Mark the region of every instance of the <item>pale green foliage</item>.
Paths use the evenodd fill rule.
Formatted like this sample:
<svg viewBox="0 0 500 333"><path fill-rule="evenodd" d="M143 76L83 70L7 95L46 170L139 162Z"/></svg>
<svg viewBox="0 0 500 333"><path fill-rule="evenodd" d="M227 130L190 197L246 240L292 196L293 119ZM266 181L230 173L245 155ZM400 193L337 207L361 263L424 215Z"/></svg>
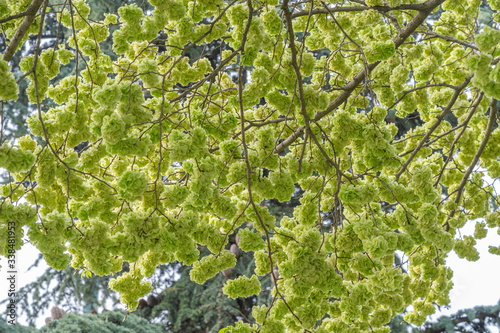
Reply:
<svg viewBox="0 0 500 333"><path fill-rule="evenodd" d="M404 3L405 11L393 9L391 21L378 8L387 2L371 0L366 9L358 2L347 2L349 11L337 3L334 16L320 3L300 3L297 8L269 0L265 6L245 2L207 1L149 1L155 10L147 11L135 4L122 6L117 13L107 13L102 23L87 20L92 9L82 0L75 0L57 16L73 35L57 47L24 57L19 66L30 81L26 94L36 110L26 122L37 141L28 136L0 147L0 166L10 172L15 182L1 188L4 199L0 212L0 254L8 255L7 223L14 220L17 250L26 225L30 241L43 253L48 264L60 270L68 265L102 276L119 272L125 260L133 269L109 282L130 310L137 308L137 300L152 290L148 278L158 265L175 261L191 266L191 279L199 284L236 265L237 256L229 251L228 237L237 232L241 251L254 251L255 270L251 276L236 276L226 282L222 292L233 299L261 293L260 276L273 275L273 304L253 308L254 324L239 322L227 332L388 332L385 323L410 305L414 306L404 319L419 326L434 309L434 304L448 304L452 273L445 265L450 250L469 260L479 260L475 242L500 225L500 215L488 201L497 201L492 188L475 168L479 164L493 177L500 177L500 130L492 123L500 90L498 14L492 26L475 27L480 1L443 2L441 12L425 23L425 17L441 3L430 0L427 7L408 1L387 1L392 8ZM0 99L2 103L17 99L17 83L6 61L0 61ZM291 215L277 220L261 202L268 199L288 202L298 192L301 200ZM408 116L418 110L421 122L402 137L388 115ZM78 56L78 72L52 83L62 66ZM10 2L0 8L0 17L23 11L30 1ZM112 34L113 58L99 47L108 37L110 25L119 25ZM23 20L19 18L1 25L11 39ZM472 219L479 219L473 236L461 236L459 231ZM404 253L405 272L393 265L396 250ZM38 31L38 18L23 38ZM198 246L205 246L211 254L201 258ZM84 142L89 144L76 152L72 148ZM164 53L154 46L165 40ZM500 247L491 246L489 252L500 254ZM462 31L481 31L473 37ZM195 56L190 51L200 48L202 53ZM28 203L16 204L24 196Z"/></svg>
<svg viewBox="0 0 500 333"><path fill-rule="evenodd" d="M0 60L0 101L5 101L16 100L19 93L19 89L15 81L14 75L12 73L7 62L1 59ZM2 11L2 5L0 5L0 17L2 17L1 13Z"/></svg>
<svg viewBox="0 0 500 333"><path fill-rule="evenodd" d="M200 284L211 278L216 274L222 270L227 269L232 267L236 264L236 260L235 255L226 250L221 252L219 256L211 255L205 257L198 261L193 264L193 268L190 272L190 276L192 280Z"/></svg>
<svg viewBox="0 0 500 333"><path fill-rule="evenodd" d="M120 88L117 84L113 84L109 85L105 84L100 88L95 89L93 92L93 97L96 102L102 107L106 109L114 109L118 101L120 101L122 94Z"/></svg>
<svg viewBox="0 0 500 333"><path fill-rule="evenodd" d="M135 310L138 304L138 300L141 296L149 293L152 289L151 283L148 281L143 281L143 276L138 273L138 271L131 272L127 272L115 279L112 279L109 283L110 288L120 293L121 295L121 301L125 304L127 304L130 310Z"/></svg>
<svg viewBox="0 0 500 333"><path fill-rule="evenodd" d="M7 17L10 13L10 9L6 1L4 3L4 1L0 3L0 18L2 18Z"/></svg>
<svg viewBox="0 0 500 333"><path fill-rule="evenodd" d="M481 52L490 53L500 42L500 31L492 28L488 26L484 26L483 31L475 37L475 41L477 46Z"/></svg>
<svg viewBox="0 0 500 333"><path fill-rule="evenodd" d="M24 151L20 149L14 147L10 147L6 144L3 144L0 148L0 167L4 168L13 173L28 171L33 165L37 157L29 150Z"/></svg>
<svg viewBox="0 0 500 333"><path fill-rule="evenodd" d="M123 120L120 116L113 112L110 116L104 116L103 120L103 124L101 128L102 135L105 140L111 144L115 144L125 137L125 124Z"/></svg>
<svg viewBox="0 0 500 333"><path fill-rule="evenodd" d="M0 244L0 254L4 256L12 254L8 251L13 249L18 250L20 249L23 243L22 238L24 235L23 226L28 225L32 226L36 220L36 210L29 205L23 204L15 206L9 203L4 203L0 212L0 229L1 233ZM10 234L8 224L9 222L14 223L14 230L10 229L15 234Z"/></svg>
<svg viewBox="0 0 500 333"><path fill-rule="evenodd" d="M365 52L367 61L370 63L378 61L386 60L393 56L395 52L395 48L393 43L386 44L381 42L376 42L371 44L370 44Z"/></svg>
<svg viewBox="0 0 500 333"><path fill-rule="evenodd" d="M245 276L241 276L236 279L227 281L222 291L231 298L246 297L257 294L259 294L261 289L261 285L259 280L255 274L250 279Z"/></svg>
<svg viewBox="0 0 500 333"><path fill-rule="evenodd" d="M127 171L118 179L117 186L119 189L119 193L121 197L127 200L132 201L139 199L147 188L147 181L146 177L143 173L139 172Z"/></svg>
<svg viewBox="0 0 500 333"><path fill-rule="evenodd" d="M262 234L257 232L252 231L248 229L241 229L238 233L239 238L239 242L238 244L240 248L244 251L256 251L265 248L265 242L262 238Z"/></svg>

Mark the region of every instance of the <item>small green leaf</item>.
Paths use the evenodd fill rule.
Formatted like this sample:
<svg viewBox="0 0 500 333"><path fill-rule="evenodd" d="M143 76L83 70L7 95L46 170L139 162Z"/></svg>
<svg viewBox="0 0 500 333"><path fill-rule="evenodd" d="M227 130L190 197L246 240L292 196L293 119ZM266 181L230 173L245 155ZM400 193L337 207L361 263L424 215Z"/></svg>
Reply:
<svg viewBox="0 0 500 333"><path fill-rule="evenodd" d="M84 274L86 278L91 278L92 276L92 272L88 270L83 270L81 274L81 278L85 277L84 276Z"/></svg>

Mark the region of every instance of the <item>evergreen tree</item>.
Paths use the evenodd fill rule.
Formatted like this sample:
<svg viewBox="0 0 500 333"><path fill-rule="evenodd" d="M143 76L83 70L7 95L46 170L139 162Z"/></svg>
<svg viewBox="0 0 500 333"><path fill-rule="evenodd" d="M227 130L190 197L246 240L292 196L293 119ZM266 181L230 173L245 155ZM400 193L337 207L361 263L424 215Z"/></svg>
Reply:
<svg viewBox="0 0 500 333"><path fill-rule="evenodd" d="M429 321L423 324L421 327L417 328L406 323L401 315L396 316L390 323L391 333L447 333L460 332L475 333L490 333L495 332L491 327L500 328L500 301L497 305L491 306L477 306L471 309L460 310L456 313L449 316L441 316L435 321Z"/></svg>
<svg viewBox="0 0 500 333"><path fill-rule="evenodd" d="M70 332L75 333L156 333L165 332L165 326L158 324L152 324L143 318L132 314L127 314L123 311L108 311L101 314L79 314L69 313L55 320L52 320L46 325L40 329L35 329L31 327L26 327L19 325L14 326L8 325L0 318L0 332L25 333L66 333Z"/></svg>

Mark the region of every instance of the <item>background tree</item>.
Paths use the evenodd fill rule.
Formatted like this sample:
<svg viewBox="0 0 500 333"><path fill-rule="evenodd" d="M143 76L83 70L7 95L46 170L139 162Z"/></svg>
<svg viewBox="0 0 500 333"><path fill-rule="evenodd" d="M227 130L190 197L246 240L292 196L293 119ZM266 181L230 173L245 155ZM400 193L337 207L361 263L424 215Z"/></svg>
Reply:
<svg viewBox="0 0 500 333"><path fill-rule="evenodd" d="M430 333L468 332L469 333L488 333L493 332L492 327L500 328L500 303L493 306L477 306L471 309L460 310L456 313L449 316L442 316L437 319L437 321L429 321L425 323L419 328L412 327L405 322L402 316L398 315L390 323L391 332L398 333L405 333L410 332L415 333L419 332Z"/></svg>
<svg viewBox="0 0 500 333"><path fill-rule="evenodd" d="M32 333L37 332L64 333L68 332L83 333L96 333L100 332L105 333L129 333L133 332L144 333L156 333L165 332L165 327L159 324L152 324L143 318L132 314L127 314L123 311L107 311L100 314L76 314L72 313L66 314L59 318L48 321L47 325L40 329L36 329L29 327L7 325L3 319L0 319L0 329L4 332Z"/></svg>
<svg viewBox="0 0 500 333"><path fill-rule="evenodd" d="M70 330L76 332L87 332L91 333L102 332L130 332L131 328L135 332L166 332L181 332L170 325L166 327L156 324L151 324L136 314L128 314L126 320L123 320L126 314L122 311L106 311L99 315L83 314L72 313L57 319L51 319L47 325L40 329L18 325L15 327L7 325L3 319L0 319L0 328L6 332L32 333L37 332L67 332ZM490 333L492 327L500 327L499 305L494 306L478 306L471 309L460 310L456 313L449 316L441 316L437 321L429 321L425 323L419 328L413 327L404 321L403 316L399 315L392 319L389 325L391 333L420 333L418 332L431 333L465 332L474 333ZM203 332L207 330L189 328L183 332ZM193 306L192 311L198 311ZM190 327L183 324L181 325L184 327ZM199 309L201 312L206 310Z"/></svg>

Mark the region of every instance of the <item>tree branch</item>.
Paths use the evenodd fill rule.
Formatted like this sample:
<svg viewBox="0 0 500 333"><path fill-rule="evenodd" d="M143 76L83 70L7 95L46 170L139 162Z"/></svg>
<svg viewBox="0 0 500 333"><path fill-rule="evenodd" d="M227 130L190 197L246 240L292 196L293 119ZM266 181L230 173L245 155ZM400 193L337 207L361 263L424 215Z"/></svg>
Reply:
<svg viewBox="0 0 500 333"><path fill-rule="evenodd" d="M33 22L38 10L41 6L44 0L33 0L30 6L23 12L25 16L22 23L21 23L10 42L6 49L4 53L3 60L9 62L13 56L19 44L23 38L25 34Z"/></svg>
<svg viewBox="0 0 500 333"><path fill-rule="evenodd" d="M349 98L351 94L365 78L381 61L377 61L366 66L347 84L343 87L343 89L337 98L329 104L325 110L317 112L314 117L314 121L318 121L330 113L344 103ZM418 13L401 31L393 40L396 48L402 45L407 38L422 24L430 13L437 7L445 1L443 0L430 0L426 2L418 5L420 9ZM304 132L306 126L300 126L287 138L275 148L275 153L279 153L286 149L290 145Z"/></svg>

